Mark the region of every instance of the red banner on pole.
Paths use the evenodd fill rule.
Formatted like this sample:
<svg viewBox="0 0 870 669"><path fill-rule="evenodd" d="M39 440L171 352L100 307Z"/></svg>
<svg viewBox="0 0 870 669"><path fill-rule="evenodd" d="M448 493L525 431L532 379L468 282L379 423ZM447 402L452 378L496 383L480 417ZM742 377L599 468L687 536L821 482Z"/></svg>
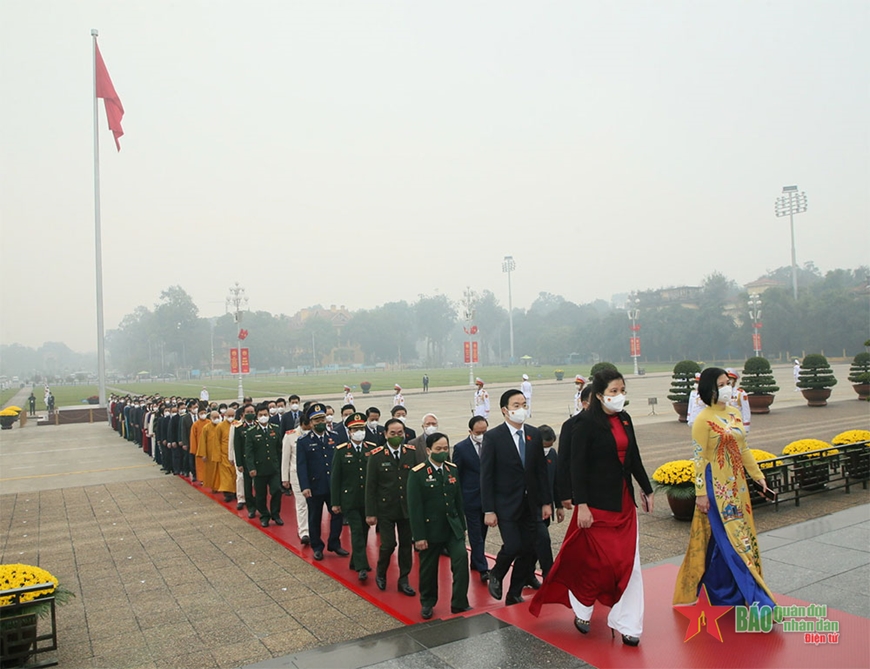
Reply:
<svg viewBox="0 0 870 669"><path fill-rule="evenodd" d="M471 343L468 341L464 341L464 362L467 364L471 362Z"/></svg>
<svg viewBox="0 0 870 669"><path fill-rule="evenodd" d="M239 356L238 349L232 348L230 351L230 374L239 374Z"/></svg>
<svg viewBox="0 0 870 669"><path fill-rule="evenodd" d="M473 363L477 363L479 362L478 355L478 342L473 340L472 345L472 359Z"/></svg>
<svg viewBox="0 0 870 669"><path fill-rule="evenodd" d="M249 360L249 348L241 348L241 373L246 374L250 373Z"/></svg>
<svg viewBox="0 0 870 669"><path fill-rule="evenodd" d="M760 333L753 333L753 346L755 351L757 352L762 350L761 337Z"/></svg>
<svg viewBox="0 0 870 669"><path fill-rule="evenodd" d="M636 336L630 337L630 355L633 357L640 357L641 353L641 349L640 338Z"/></svg>

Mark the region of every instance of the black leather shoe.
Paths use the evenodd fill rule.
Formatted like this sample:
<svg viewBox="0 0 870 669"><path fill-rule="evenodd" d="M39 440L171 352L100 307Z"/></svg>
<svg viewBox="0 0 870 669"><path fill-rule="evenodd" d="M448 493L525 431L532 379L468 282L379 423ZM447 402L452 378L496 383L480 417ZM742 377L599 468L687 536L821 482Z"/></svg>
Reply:
<svg viewBox="0 0 870 669"><path fill-rule="evenodd" d="M526 582L525 587L529 587L535 590L539 590L542 584L540 580L533 576Z"/></svg>
<svg viewBox="0 0 870 669"><path fill-rule="evenodd" d="M407 583L400 583L398 586L398 591L408 596L416 596L416 591Z"/></svg>
<svg viewBox="0 0 870 669"><path fill-rule="evenodd" d="M284 525L284 521L279 516L275 516L273 519L276 525L282 526Z"/></svg>
<svg viewBox="0 0 870 669"><path fill-rule="evenodd" d="M323 552L320 550L315 550L313 554L313 558L318 561L322 561L324 556L323 557Z"/></svg>
<svg viewBox="0 0 870 669"><path fill-rule="evenodd" d="M463 608L459 608L451 606L451 613L454 614L463 613L472 610L472 607L468 606L467 606Z"/></svg>
<svg viewBox="0 0 870 669"><path fill-rule="evenodd" d="M574 621L574 625L577 630L582 634L588 634L590 630L591 621L581 619L575 616Z"/></svg>
<svg viewBox="0 0 870 669"><path fill-rule="evenodd" d="M341 547L338 548L333 550L334 549L328 549L329 551L334 553L339 556L344 557L348 556L349 552Z"/></svg>
<svg viewBox="0 0 870 669"><path fill-rule="evenodd" d="M310 539L308 535L303 535L300 540L301 544L304 545L309 545L310 543Z"/></svg>
<svg viewBox="0 0 870 669"><path fill-rule="evenodd" d="M265 528L269 526L269 520L267 519L263 519L261 518L260 522L262 527Z"/></svg>
<svg viewBox="0 0 870 669"><path fill-rule="evenodd" d="M623 634L622 635L622 641L624 645L635 647L639 645L640 639L639 637Z"/></svg>
<svg viewBox="0 0 870 669"><path fill-rule="evenodd" d="M386 577L384 576L377 575L376 578L376 584L379 589L383 591L386 589Z"/></svg>
<svg viewBox="0 0 870 669"><path fill-rule="evenodd" d="M421 610L421 617L426 620L431 619L433 615L433 607L423 607Z"/></svg>
<svg viewBox="0 0 870 669"><path fill-rule="evenodd" d="M366 581L368 577L368 571L366 570L362 570L358 572L358 580L361 581Z"/></svg>
<svg viewBox="0 0 870 669"><path fill-rule="evenodd" d="M508 595L505 599L505 604L509 606L515 604L522 603L525 601L521 595Z"/></svg>
<svg viewBox="0 0 870 669"><path fill-rule="evenodd" d="M256 516L256 511L252 509L248 511L248 518L250 519L254 519Z"/></svg>
<svg viewBox="0 0 870 669"><path fill-rule="evenodd" d="M487 569L487 571L484 571L480 572L480 579L481 583L487 583L490 579L490 573Z"/></svg>
<svg viewBox="0 0 870 669"><path fill-rule="evenodd" d="M240 502L236 506L237 510L241 510L244 508L245 504Z"/></svg>
<svg viewBox="0 0 870 669"><path fill-rule="evenodd" d="M491 596L499 601L502 597L503 592L502 589L502 584L500 580L490 573L490 576L488 582L488 589Z"/></svg>

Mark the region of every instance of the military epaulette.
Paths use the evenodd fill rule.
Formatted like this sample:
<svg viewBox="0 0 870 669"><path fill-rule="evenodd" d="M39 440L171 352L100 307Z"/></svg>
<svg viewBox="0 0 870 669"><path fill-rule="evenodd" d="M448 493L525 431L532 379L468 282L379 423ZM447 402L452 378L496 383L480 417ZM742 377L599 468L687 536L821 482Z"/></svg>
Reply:
<svg viewBox="0 0 870 669"><path fill-rule="evenodd" d="M444 464L445 466L456 467L455 463L454 463L450 461L445 461Z"/></svg>
<svg viewBox="0 0 870 669"><path fill-rule="evenodd" d="M416 450L416 448L414 445L407 443L403 446L407 449L412 450Z"/></svg>
<svg viewBox="0 0 870 669"><path fill-rule="evenodd" d="M418 464L412 468L412 471L418 471L422 469L426 464L425 462L423 463Z"/></svg>
<svg viewBox="0 0 870 669"><path fill-rule="evenodd" d="M378 453L384 450L384 446L380 446L369 452L368 451L367 455L373 455Z"/></svg>
<svg viewBox="0 0 870 669"><path fill-rule="evenodd" d="M377 447L377 443L375 442L367 441L363 442L363 443L368 445L372 447Z"/></svg>
<svg viewBox="0 0 870 669"><path fill-rule="evenodd" d="M336 447L336 449L340 449L347 448L348 446L348 442L344 442Z"/></svg>

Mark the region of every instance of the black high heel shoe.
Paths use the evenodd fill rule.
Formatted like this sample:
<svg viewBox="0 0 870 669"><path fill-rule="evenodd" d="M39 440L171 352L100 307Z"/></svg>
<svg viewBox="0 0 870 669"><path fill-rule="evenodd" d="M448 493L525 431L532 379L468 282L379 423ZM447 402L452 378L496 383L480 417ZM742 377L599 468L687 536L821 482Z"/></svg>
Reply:
<svg viewBox="0 0 870 669"><path fill-rule="evenodd" d="M582 634L589 634L591 621L581 619L575 616L574 623L575 628Z"/></svg>
<svg viewBox="0 0 870 669"><path fill-rule="evenodd" d="M621 634L622 642L623 644L628 646L635 647L639 645L640 641L639 637L623 634ZM612 627L611 630L612 638L615 638L615 631Z"/></svg>

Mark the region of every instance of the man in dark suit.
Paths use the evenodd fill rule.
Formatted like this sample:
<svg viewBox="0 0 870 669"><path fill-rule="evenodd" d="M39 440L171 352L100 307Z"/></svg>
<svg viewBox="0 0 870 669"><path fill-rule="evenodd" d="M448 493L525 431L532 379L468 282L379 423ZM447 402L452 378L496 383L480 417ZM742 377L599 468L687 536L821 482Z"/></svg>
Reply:
<svg viewBox="0 0 870 669"><path fill-rule="evenodd" d="M402 421L404 427L405 437L405 443L408 443L417 437L416 431L408 426L406 422L407 416L407 411L404 405L397 405L391 408L391 415L393 418L397 418Z"/></svg>
<svg viewBox="0 0 870 669"><path fill-rule="evenodd" d="M426 439L428 435L433 434L438 431L438 417L431 413L428 413L423 416L422 423L422 430L420 435L408 440L408 444L414 446L417 457L418 464L426 462L427 458L426 443Z"/></svg>
<svg viewBox="0 0 870 669"><path fill-rule="evenodd" d="M385 440L384 427L378 424L381 415L380 410L376 407L369 407L366 411L366 418L367 422L366 431L366 441L372 442L378 445L385 445Z"/></svg>
<svg viewBox="0 0 870 669"><path fill-rule="evenodd" d="M551 514L551 505L547 503L548 489L546 464L541 437L537 428L525 424L527 413L525 397L519 389L511 389L501 395L500 406L505 422L485 434L481 450L481 493L484 521L488 527L499 527L503 543L490 574L488 585L490 594L497 599L502 598L502 580L513 564L511 583L505 601L509 605L522 602L522 589L532 576L535 557L536 518L548 519Z"/></svg>
<svg viewBox="0 0 870 669"><path fill-rule="evenodd" d="M337 443L339 444L348 442L350 439L346 425L346 421L348 417L357 412L353 404L346 404L341 407L341 419L335 426L335 434ZM363 415L364 421L365 423L365 418Z"/></svg>
<svg viewBox="0 0 870 669"><path fill-rule="evenodd" d="M488 428L487 419L481 416L473 416L468 423L470 436L454 445L453 461L457 468L461 488L469 542L471 549L471 569L478 571L482 582L487 582L489 578L489 567L485 554L485 540L487 531L481 504L480 450L484 435Z"/></svg>
<svg viewBox="0 0 870 669"><path fill-rule="evenodd" d="M561 426L558 442L558 454L555 484L558 494L561 499L557 498L556 502L561 503L562 509L571 510L573 506L571 476L571 443L574 429L579 420L582 413L588 406L590 396L592 392L592 384L584 386L580 394L581 411L567 419Z"/></svg>

